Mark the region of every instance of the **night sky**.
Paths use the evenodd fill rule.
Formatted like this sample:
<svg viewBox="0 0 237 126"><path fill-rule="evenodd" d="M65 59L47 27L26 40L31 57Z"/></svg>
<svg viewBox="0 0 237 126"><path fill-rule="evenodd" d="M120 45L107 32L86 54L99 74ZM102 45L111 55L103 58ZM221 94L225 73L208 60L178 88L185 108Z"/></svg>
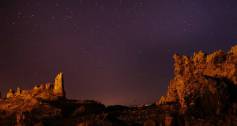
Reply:
<svg viewBox="0 0 237 126"><path fill-rule="evenodd" d="M210 52L219 49L227 50L231 46L237 43L237 0L0 0L0 89L3 93L9 88L15 88L19 86L26 89L30 89L36 84L53 81L56 74L61 71L64 73L66 90L68 98L81 99L94 99L102 102L106 104L141 104L153 102L166 92L167 86L169 81L172 77L172 54L176 52L183 54L191 55L196 50L202 50L206 52Z"/></svg>

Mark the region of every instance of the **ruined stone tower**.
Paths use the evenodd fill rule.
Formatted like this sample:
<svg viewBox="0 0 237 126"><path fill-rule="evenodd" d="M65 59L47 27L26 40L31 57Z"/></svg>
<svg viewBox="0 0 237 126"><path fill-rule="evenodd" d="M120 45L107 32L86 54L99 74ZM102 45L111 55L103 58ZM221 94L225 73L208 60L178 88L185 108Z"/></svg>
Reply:
<svg viewBox="0 0 237 126"><path fill-rule="evenodd" d="M63 73L60 72L56 77L55 80L53 87L53 93L55 96L64 97L65 97L64 85L63 78Z"/></svg>

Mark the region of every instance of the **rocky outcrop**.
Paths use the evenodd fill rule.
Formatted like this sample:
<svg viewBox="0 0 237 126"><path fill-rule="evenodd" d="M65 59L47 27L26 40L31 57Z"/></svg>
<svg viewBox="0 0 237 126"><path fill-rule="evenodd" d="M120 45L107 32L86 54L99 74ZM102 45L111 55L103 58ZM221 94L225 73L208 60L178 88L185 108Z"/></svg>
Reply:
<svg viewBox="0 0 237 126"><path fill-rule="evenodd" d="M63 77L63 73L60 73L56 76L53 88L53 94L56 96L64 97L65 95L64 86Z"/></svg>
<svg viewBox="0 0 237 126"><path fill-rule="evenodd" d="M194 53L192 57L187 56L183 56L176 54L173 56L174 62L174 78L170 82L166 96L161 97L160 101L157 103L159 104L178 103L180 106L180 112L186 113L191 111L196 114L200 116L204 114L217 115L225 111L227 107L231 108L232 104L237 103L237 45L230 49L227 53L221 50L216 51L210 54L206 54L201 51Z"/></svg>
<svg viewBox="0 0 237 126"><path fill-rule="evenodd" d="M13 89L9 89L6 95L7 100L8 99L15 98L27 99L36 98L47 100L51 100L59 98L65 98L65 94L63 82L63 75L64 74L60 73L56 76L54 84L52 85L49 83L37 85L32 88L34 89L28 90L23 90L19 87L17 88L15 92L14 91Z"/></svg>
<svg viewBox="0 0 237 126"><path fill-rule="evenodd" d="M76 100L70 100L65 97L63 76L62 72L57 75L53 84L48 83L37 85L32 90L24 90L18 87L15 91L10 88L6 95L6 98L0 100L0 126L27 126L38 125L42 126L47 125L72 126L158 126L225 126L237 126L237 44L227 52L220 50L214 52L210 54L206 54L201 51L196 52L191 56L184 56L176 54L173 56L174 62L174 76L169 85L168 90L166 95L161 97L160 100L153 104L138 106L125 106L115 105L106 107L102 104L91 100L82 101Z"/></svg>

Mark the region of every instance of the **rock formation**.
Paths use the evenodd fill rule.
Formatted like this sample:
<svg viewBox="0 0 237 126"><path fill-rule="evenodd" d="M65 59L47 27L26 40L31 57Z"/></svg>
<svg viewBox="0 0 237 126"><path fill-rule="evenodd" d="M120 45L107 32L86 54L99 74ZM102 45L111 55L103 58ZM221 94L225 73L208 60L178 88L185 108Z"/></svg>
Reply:
<svg viewBox="0 0 237 126"><path fill-rule="evenodd" d="M169 85L168 90L166 95L161 97L155 104L128 107L128 106L115 105L106 107L102 104L91 100L82 101L76 100L70 100L65 97L63 78L62 72L57 75L53 84L48 83L37 85L31 90L22 90L21 88L17 88L15 93L11 88L7 93L6 98L0 100L0 126L34 126L38 125L43 126L49 125L72 126L155 126L237 126L237 44L227 52L220 50L214 52L210 54L206 54L201 51L196 52L191 56L184 56L176 54L173 56L174 62L174 76Z"/></svg>
<svg viewBox="0 0 237 126"><path fill-rule="evenodd" d="M65 95L64 86L63 82L64 84L63 79L63 73L60 73L56 76L53 89L53 94L56 96L64 97Z"/></svg>
<svg viewBox="0 0 237 126"><path fill-rule="evenodd" d="M16 90L16 92L13 91L13 89L9 89L6 95L6 97L7 99L16 97L20 97L25 99L38 98L47 100L51 100L56 99L60 97L61 99L61 97L65 98L65 94L63 82L63 75L64 74L60 73L56 76L54 84L52 85L49 83L37 85L31 90L22 90L22 89L18 87Z"/></svg>
<svg viewBox="0 0 237 126"><path fill-rule="evenodd" d="M158 104L174 103L178 103L180 106L180 110L184 113L190 110L196 110L196 108L200 109L203 113L208 114L206 113L213 114L213 113L218 114L224 111L226 107L231 107L230 104L235 104L232 102L237 102L236 96L237 92L237 49L237 45L230 49L226 54L223 50L219 50L207 55L201 51L197 52L196 51L192 57L183 56L176 54L173 56L174 62L174 78L170 82L166 96L161 97L160 102L159 100Z"/></svg>

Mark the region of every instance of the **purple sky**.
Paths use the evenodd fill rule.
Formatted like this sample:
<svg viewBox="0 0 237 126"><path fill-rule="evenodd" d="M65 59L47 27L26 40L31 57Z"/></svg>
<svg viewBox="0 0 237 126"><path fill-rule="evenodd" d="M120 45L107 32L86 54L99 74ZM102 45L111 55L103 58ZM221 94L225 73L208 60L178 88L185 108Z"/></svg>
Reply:
<svg viewBox="0 0 237 126"><path fill-rule="evenodd" d="M15 88L19 86L27 89L31 88L36 84L53 81L55 75L60 71L64 72L65 78L65 86L68 98L87 99L94 99L107 104L140 104L153 102L166 92L167 85L172 76L172 54L176 52L183 54L191 55L196 50L203 50L207 53L217 49L222 49L226 50L231 46L237 43L237 0L222 1L218 0L0 0L0 89L3 93L9 88Z"/></svg>

